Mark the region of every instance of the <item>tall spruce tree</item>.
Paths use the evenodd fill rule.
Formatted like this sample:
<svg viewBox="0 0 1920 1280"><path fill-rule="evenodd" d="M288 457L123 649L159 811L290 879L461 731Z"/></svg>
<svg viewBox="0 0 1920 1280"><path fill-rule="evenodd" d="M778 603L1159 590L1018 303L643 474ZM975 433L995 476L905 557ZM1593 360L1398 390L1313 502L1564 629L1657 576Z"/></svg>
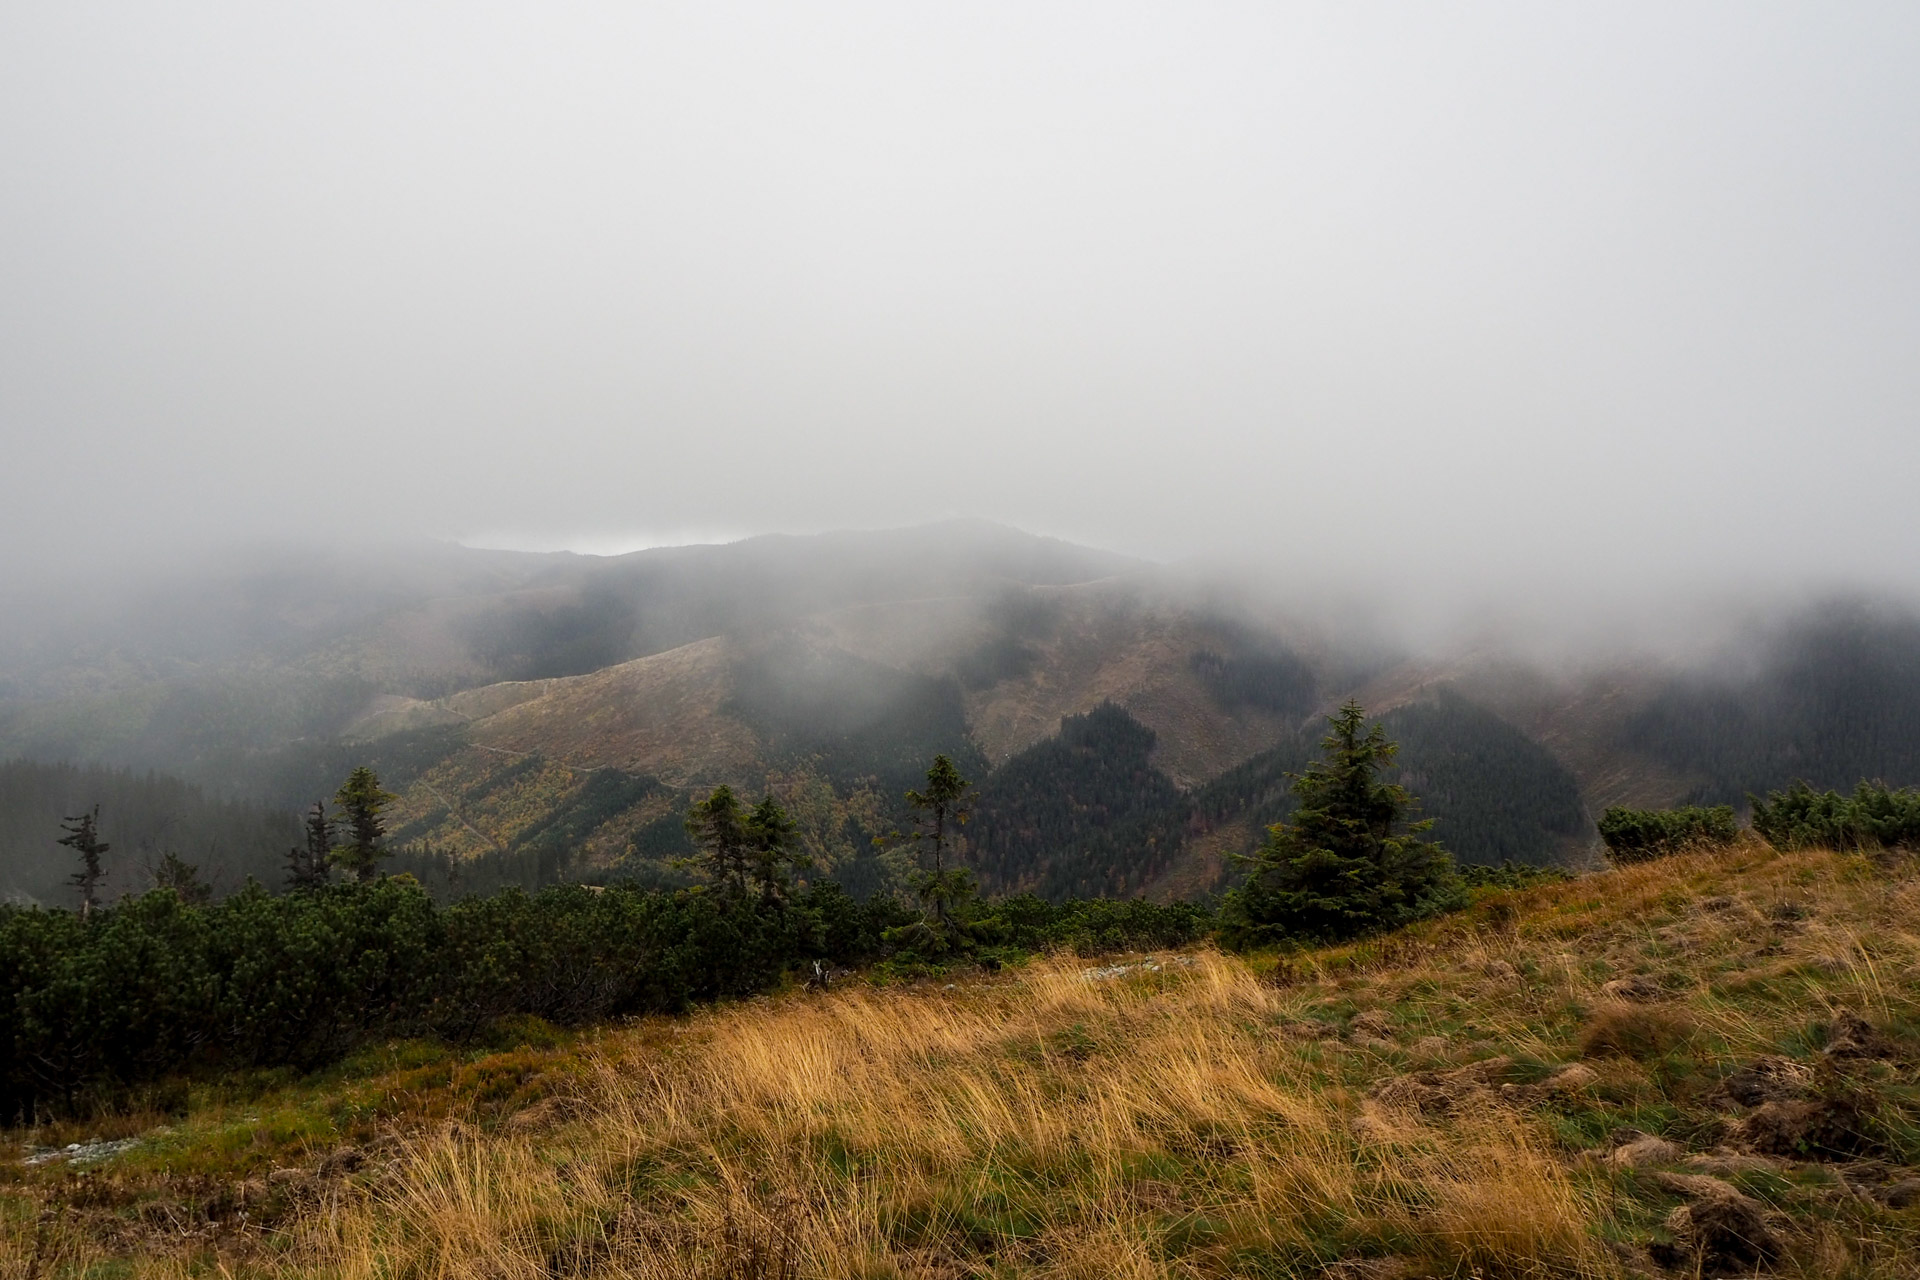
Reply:
<svg viewBox="0 0 1920 1280"><path fill-rule="evenodd" d="M100 857L111 849L110 844L99 839L97 829L99 806L95 805L91 810L64 819L62 829L65 833L56 843L73 849L80 859L81 868L68 879L80 891L82 919L88 919L97 903L99 887L105 876Z"/></svg>
<svg viewBox="0 0 1920 1280"><path fill-rule="evenodd" d="M744 823L749 874L764 905L784 901L791 888L793 872L811 864L795 847L797 825L769 794L749 812Z"/></svg>
<svg viewBox="0 0 1920 1280"><path fill-rule="evenodd" d="M1367 725L1363 708L1351 699L1329 721L1331 731L1322 743L1325 756L1292 781L1298 804L1291 821L1272 825L1263 848L1251 858L1249 878L1222 905L1222 935L1229 944L1243 946L1290 940L1336 940L1398 926L1457 905L1465 895L1450 855L1434 842L1420 838L1432 822L1405 822L1417 803L1400 785L1380 781L1380 772L1392 764L1396 750L1378 723Z"/></svg>
<svg viewBox="0 0 1920 1280"><path fill-rule="evenodd" d="M948 861L956 857L962 828L970 817L974 789L947 755L937 755L926 774L926 788L906 791L905 800L916 816L911 836L896 834L890 839L911 842L921 865L911 880L924 912L920 921L888 933L889 939L903 946L937 953L962 948L967 942L967 907L977 895L977 883L971 871Z"/></svg>
<svg viewBox="0 0 1920 1280"><path fill-rule="evenodd" d="M707 798L693 805L686 819L686 828L700 854L694 861L721 893L739 897L746 895L753 864L747 815L729 786L720 785Z"/></svg>
<svg viewBox="0 0 1920 1280"><path fill-rule="evenodd" d="M399 798L382 789L378 778L372 769L362 765L354 770L335 795L335 803L339 810L336 827L346 836L346 841L331 850L329 860L363 883L376 878L380 861L391 855L384 845L385 831L383 813Z"/></svg>

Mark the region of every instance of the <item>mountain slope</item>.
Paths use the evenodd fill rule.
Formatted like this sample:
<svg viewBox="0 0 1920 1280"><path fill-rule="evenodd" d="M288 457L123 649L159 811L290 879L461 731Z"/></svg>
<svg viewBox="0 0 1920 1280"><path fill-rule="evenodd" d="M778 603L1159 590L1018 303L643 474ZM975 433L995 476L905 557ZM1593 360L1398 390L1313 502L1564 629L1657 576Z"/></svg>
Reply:
<svg viewBox="0 0 1920 1280"><path fill-rule="evenodd" d="M397 1044L311 1078L192 1089L181 1114L9 1131L12 1171L0 1192L0 1267L25 1276L46 1256L87 1274L176 1274L217 1248L220 1265L240 1275L594 1275L1393 1277L1843 1276L1889 1280L1920 1274L1920 1001L1912 984L1888 979L1920 968L1920 868L1911 860L1745 846L1486 897L1471 910L1349 946L1240 958L1201 948L1092 961L1065 956L938 983L840 984L570 1034L538 1025L498 1048ZM102 1137L130 1140L81 1174L63 1146Z"/></svg>
<svg viewBox="0 0 1920 1280"><path fill-rule="evenodd" d="M354 764L372 763L403 797L395 827L436 865L528 884L556 876L672 878L686 842L671 813L722 781L805 812L804 837L815 863L870 889L898 875L871 842L906 819L900 798L936 752L952 755L973 779L1004 793L1066 726L1111 703L1149 735L1144 764L1122 751L1111 770L1149 780L1152 817L1135 814L1077 850L1019 842L1025 866L995 858L998 883L1163 894L1211 890L1287 805L1286 774L1305 765L1324 715L1352 695L1406 739L1404 773L1446 844L1466 860L1579 861L1591 853L1591 817L1610 805L1740 798L1803 775L1825 786L1878 775L1895 784L1920 780L1920 625L1900 610L1831 607L1781 621L1700 667L1643 657L1551 665L1491 646L1460 654L1407 656L1367 632L1332 630L1181 573L976 522L660 550L606 559L418 548L378 556L272 557L125 598L116 609L19 623L0 669L0 753L162 768L215 793L294 810L328 794ZM1061 814L1021 826L1075 832L1066 796Z"/></svg>

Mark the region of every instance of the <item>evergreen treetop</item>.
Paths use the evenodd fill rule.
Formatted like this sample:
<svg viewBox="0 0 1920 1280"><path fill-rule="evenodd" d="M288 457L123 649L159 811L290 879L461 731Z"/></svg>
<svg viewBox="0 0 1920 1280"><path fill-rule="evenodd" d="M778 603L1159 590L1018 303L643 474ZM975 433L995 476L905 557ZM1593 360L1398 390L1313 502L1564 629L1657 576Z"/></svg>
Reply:
<svg viewBox="0 0 1920 1280"><path fill-rule="evenodd" d="M722 893L742 897L746 894L751 867L747 814L729 786L722 785L715 788L708 798L693 805L686 819L687 832L700 852L696 862Z"/></svg>
<svg viewBox="0 0 1920 1280"><path fill-rule="evenodd" d="M770 794L749 812L744 823L749 874L763 902L783 901L791 888L791 872L810 865L809 860L795 848L798 826Z"/></svg>
<svg viewBox="0 0 1920 1280"><path fill-rule="evenodd" d="M365 766L355 768L336 793L335 802L340 812L336 825L347 837L346 842L331 849L330 861L348 871L359 881L371 881L377 873L379 861L391 855L384 845L385 829L382 814L399 798L383 790L375 771Z"/></svg>
<svg viewBox="0 0 1920 1280"><path fill-rule="evenodd" d="M327 883L329 862L331 857L334 822L327 812L324 802L316 801L310 808L304 821L304 846L290 846L287 857L287 888L295 891L319 888Z"/></svg>
<svg viewBox="0 0 1920 1280"><path fill-rule="evenodd" d="M915 813L914 831L910 839L923 864L911 880L922 907L922 919L887 933L888 941L932 956L964 947L967 939L966 911L979 892L973 874L964 867L947 865L947 860L971 811L972 785L947 755L939 754L927 771L925 789L909 789L904 797ZM931 866L923 865L930 854ZM889 839L901 840L897 832Z"/></svg>
<svg viewBox="0 0 1920 1280"><path fill-rule="evenodd" d="M927 772L925 790L908 790L904 798L916 812L914 841L917 847L931 851L934 873L943 873L946 852L959 836L958 828L968 821L971 809L971 783L963 777L951 759L946 754L938 754Z"/></svg>
<svg viewBox="0 0 1920 1280"><path fill-rule="evenodd" d="M170 890L177 894L182 902L191 905L205 905L213 899L213 888L201 877L197 866L182 859L176 852L166 851L160 863L151 871L155 889Z"/></svg>

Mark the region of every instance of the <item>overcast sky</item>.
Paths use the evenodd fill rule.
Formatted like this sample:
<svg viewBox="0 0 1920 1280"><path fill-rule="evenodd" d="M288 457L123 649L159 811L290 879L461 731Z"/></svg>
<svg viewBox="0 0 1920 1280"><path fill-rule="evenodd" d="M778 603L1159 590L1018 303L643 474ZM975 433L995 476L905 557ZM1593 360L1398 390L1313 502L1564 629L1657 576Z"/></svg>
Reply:
<svg viewBox="0 0 1920 1280"><path fill-rule="evenodd" d="M1913 583L1920 566L1920 5L1901 4L1081 4L373 3L11 3L0 7L0 523L8 559L371 529L424 533L487 545L586 549L976 515L1143 555L1352 560L1523 585L1547 577L1780 573Z"/></svg>

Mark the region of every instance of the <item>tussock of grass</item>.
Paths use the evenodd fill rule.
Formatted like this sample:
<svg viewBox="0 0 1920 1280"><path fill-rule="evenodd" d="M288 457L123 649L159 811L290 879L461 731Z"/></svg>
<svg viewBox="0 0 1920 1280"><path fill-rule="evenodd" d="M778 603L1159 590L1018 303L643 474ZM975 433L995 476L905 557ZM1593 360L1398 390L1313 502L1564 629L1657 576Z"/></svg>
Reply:
<svg viewBox="0 0 1920 1280"><path fill-rule="evenodd" d="M1758 1113L1726 1098L1727 1076L1763 1055L1790 1060L1814 1107L1848 1118L1850 1147L1717 1166L1781 1224L1784 1275L1920 1275L1920 1209L1889 1209L1861 1179L1889 1185L1920 1158L1913 1062L1920 1061L1920 879L1910 863L1746 845L1488 898L1463 914L1344 948L1246 960L1211 953L1092 981L1066 956L988 979L783 996L465 1061L431 1056L365 1077L212 1108L177 1125L172 1160L214 1168L219 1135L236 1132L235 1106L308 1118L271 1159L314 1167L330 1133L368 1146L366 1167L258 1201L253 1228L200 1213L201 1237L151 1228L151 1205L180 1190L153 1155L127 1159L124 1185L47 1227L37 1209L75 1197L70 1174L16 1175L0 1226L0 1275L24 1275L37 1237L43 1276L115 1257L137 1275L176 1269L353 1277L628 1277L1321 1276L1343 1261L1391 1258L1404 1275L1599 1278L1655 1269L1645 1250L1682 1198L1655 1170L1601 1157L1621 1129L1653 1133L1693 1154L1734 1146ZM1822 1053L1860 1027L1871 1023L1877 1056ZM377 1117L348 1116L347 1095Z"/></svg>
<svg viewBox="0 0 1920 1280"><path fill-rule="evenodd" d="M1596 1008L1579 1033L1578 1047L1581 1054L1588 1057L1620 1056L1643 1060L1659 1058L1682 1046L1691 1035L1691 1026L1681 1014L1673 1010L1607 1000Z"/></svg>

